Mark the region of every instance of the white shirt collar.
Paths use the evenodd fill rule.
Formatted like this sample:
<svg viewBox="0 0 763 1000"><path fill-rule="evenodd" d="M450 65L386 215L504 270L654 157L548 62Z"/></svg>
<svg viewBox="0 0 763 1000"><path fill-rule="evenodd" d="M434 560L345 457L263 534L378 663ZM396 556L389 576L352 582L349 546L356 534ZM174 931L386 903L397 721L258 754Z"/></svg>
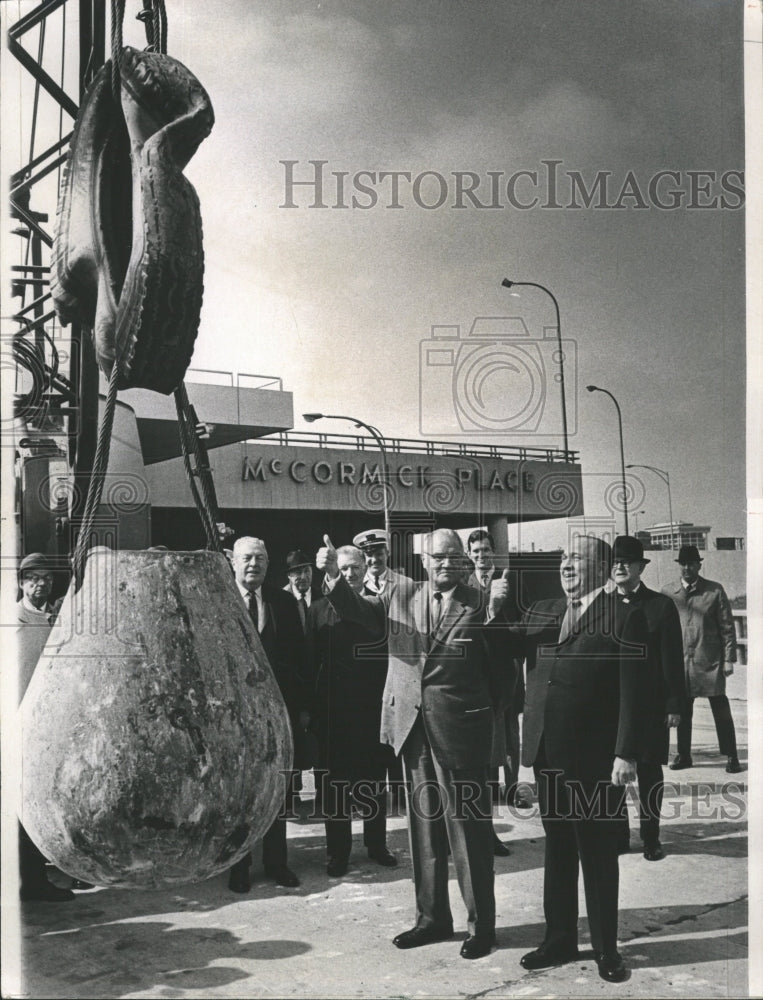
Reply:
<svg viewBox="0 0 763 1000"><path fill-rule="evenodd" d="M302 593L294 586L290 585L289 589L292 594L297 601L304 599L306 606L309 607L311 603L312 594L309 588L306 593Z"/></svg>
<svg viewBox="0 0 763 1000"><path fill-rule="evenodd" d="M568 598L568 604L573 600L577 600L581 601L579 609L578 618L584 614L599 594L603 593L604 587L599 587L580 597L576 598Z"/></svg>

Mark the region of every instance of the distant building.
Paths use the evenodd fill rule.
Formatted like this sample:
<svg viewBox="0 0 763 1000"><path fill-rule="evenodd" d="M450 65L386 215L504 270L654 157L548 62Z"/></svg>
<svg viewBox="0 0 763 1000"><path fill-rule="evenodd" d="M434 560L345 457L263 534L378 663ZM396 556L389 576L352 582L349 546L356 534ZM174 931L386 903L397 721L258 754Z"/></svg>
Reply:
<svg viewBox="0 0 763 1000"><path fill-rule="evenodd" d="M638 534L643 537L645 532L649 539L649 548L656 549L665 549L678 548L683 545L695 545L701 552L707 549L707 540L710 526L700 526L685 522L668 522L655 525Z"/></svg>
<svg viewBox="0 0 763 1000"><path fill-rule="evenodd" d="M741 536L718 536L715 540L715 546L717 550L745 550L745 539Z"/></svg>

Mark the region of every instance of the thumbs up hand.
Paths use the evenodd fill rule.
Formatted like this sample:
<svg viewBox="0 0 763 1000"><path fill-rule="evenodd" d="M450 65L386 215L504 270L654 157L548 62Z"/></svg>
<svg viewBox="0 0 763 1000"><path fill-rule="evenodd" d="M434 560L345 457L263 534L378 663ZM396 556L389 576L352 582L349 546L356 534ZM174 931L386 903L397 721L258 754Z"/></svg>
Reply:
<svg viewBox="0 0 763 1000"><path fill-rule="evenodd" d="M335 579L338 575L337 551L328 535L324 534L323 538L324 546L319 549L316 555L315 564L318 569L324 571L329 579Z"/></svg>
<svg viewBox="0 0 763 1000"><path fill-rule="evenodd" d="M500 578L492 580L490 586L489 609L489 616L494 617L508 598L510 593L509 580L509 570L505 569Z"/></svg>

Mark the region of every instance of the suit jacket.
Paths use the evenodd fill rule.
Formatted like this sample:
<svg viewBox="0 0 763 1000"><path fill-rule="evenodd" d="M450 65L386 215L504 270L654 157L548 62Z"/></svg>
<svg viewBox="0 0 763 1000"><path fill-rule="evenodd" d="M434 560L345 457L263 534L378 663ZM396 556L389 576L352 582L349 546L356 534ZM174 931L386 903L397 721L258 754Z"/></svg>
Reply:
<svg viewBox="0 0 763 1000"><path fill-rule="evenodd" d="M293 722L301 710L309 708L309 690L307 682L304 636L296 601L292 595L274 586L263 584L261 591L265 612L265 621L260 632L260 638Z"/></svg>
<svg viewBox="0 0 763 1000"><path fill-rule="evenodd" d="M485 625L486 610L480 593L459 583L452 593L450 605L433 634L429 635L429 586L403 578L388 599L359 596L340 577L328 598L341 617L361 623L378 636L387 635L389 650L389 666L382 704L381 739L399 753L420 713L434 755L443 768L455 769L490 765L494 711L498 706L505 673L513 668L509 650L518 642L511 638L505 621L499 620Z"/></svg>
<svg viewBox="0 0 763 1000"><path fill-rule="evenodd" d="M683 646L687 692L690 697L709 697L725 694L725 677L722 664L736 662L736 635L733 617L727 596L722 584L699 577L696 583L696 592L688 597L681 581L665 586L662 591L674 601L679 613L683 634Z"/></svg>
<svg viewBox="0 0 763 1000"><path fill-rule="evenodd" d="M371 779L373 769L383 761L380 731L382 698L387 672L387 658L374 653L369 657L367 650L378 643L377 636L358 623L342 619L325 597L311 604L308 613L307 649L313 676L311 715L317 732L321 751L320 764L335 774L339 773L353 780Z"/></svg>
<svg viewBox="0 0 763 1000"><path fill-rule="evenodd" d="M386 574L387 578L386 580L384 590L381 595L368 584L369 573L367 572L364 578L364 588L369 595L384 596L390 596L393 589L402 581L410 580L410 578L388 567Z"/></svg>
<svg viewBox="0 0 763 1000"><path fill-rule="evenodd" d="M518 715L523 711L525 690L524 675L521 656L513 658L512 669L504 673L501 694L501 701L494 720L494 737L491 763L493 767L505 765L508 751L505 718L511 715ZM491 574L487 587L483 587L481 580L475 570L470 576L466 584L481 593L486 604L489 600L491 582L501 577L502 573L496 569ZM511 593L501 608L501 615L508 623L515 624L520 623L521 617L516 600Z"/></svg>
<svg viewBox="0 0 763 1000"><path fill-rule="evenodd" d="M566 609L566 599L539 602L528 610L524 630L529 652L524 723L523 763L534 764L542 736L549 767L563 771L566 777L589 781L609 780L615 756L637 760L642 756L647 712L648 671L647 626L642 610L617 602L613 596L602 592L594 599L563 642L558 642L559 628Z"/></svg>
<svg viewBox="0 0 763 1000"><path fill-rule="evenodd" d="M683 714L686 710L686 695L682 633L679 616L674 603L668 596L652 590L642 583L636 591L617 599L640 608L644 613L647 621L650 674L648 693L648 710L644 750L641 760L653 763L668 763L670 732L665 720L667 714Z"/></svg>
<svg viewBox="0 0 763 1000"><path fill-rule="evenodd" d="M310 598L311 596L310 607L316 601L320 599L323 595L320 586L313 584L310 589ZM297 603L298 612L300 616L301 621L302 617L300 610L299 600L295 596L290 584L287 583L282 589L293 597ZM306 632L307 626L307 620L305 616L305 620L302 621L303 628Z"/></svg>

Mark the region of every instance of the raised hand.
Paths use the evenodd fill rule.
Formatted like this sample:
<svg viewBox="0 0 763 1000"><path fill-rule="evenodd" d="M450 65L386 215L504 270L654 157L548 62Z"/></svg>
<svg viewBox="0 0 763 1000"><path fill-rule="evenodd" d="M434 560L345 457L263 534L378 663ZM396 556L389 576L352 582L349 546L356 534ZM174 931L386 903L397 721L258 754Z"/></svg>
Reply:
<svg viewBox="0 0 763 1000"><path fill-rule="evenodd" d="M492 617L498 612L503 604L509 596L510 591L509 582L509 570L505 569L500 578L492 580L490 586L489 609L489 613Z"/></svg>
<svg viewBox="0 0 763 1000"><path fill-rule="evenodd" d="M327 577L334 580L338 575L337 551L328 535L324 534L323 538L324 544L317 552L315 562L317 568L325 572Z"/></svg>

